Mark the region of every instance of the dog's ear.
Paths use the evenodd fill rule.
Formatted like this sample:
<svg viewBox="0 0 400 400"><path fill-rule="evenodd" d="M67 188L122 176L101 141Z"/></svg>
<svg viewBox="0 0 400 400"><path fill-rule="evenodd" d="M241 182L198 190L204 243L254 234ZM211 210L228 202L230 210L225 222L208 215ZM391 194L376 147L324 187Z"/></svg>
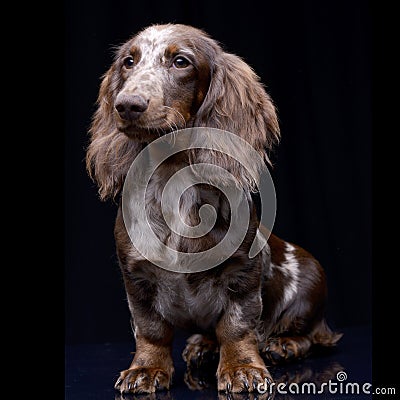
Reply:
<svg viewBox="0 0 400 400"><path fill-rule="evenodd" d="M274 106L271 99L260 82L259 78L254 72L241 58L232 54L216 51L215 59L211 60L211 79L208 91L194 121L194 126L217 128L237 135L242 139L246 140L261 157L256 157L243 146L232 143L227 143L227 149L225 153L206 150L192 150L192 163L208 163L217 165L229 171L242 186L252 190L256 190L260 174L266 167L266 163L271 164L268 154L279 141L280 137L278 120ZM241 152L240 159L246 161L245 166L227 154L237 154ZM219 140L214 137L210 140Z"/></svg>
<svg viewBox="0 0 400 400"><path fill-rule="evenodd" d="M259 78L247 63L235 55L223 52L216 57L208 92L197 114L196 126L213 127L235 133L252 145L254 149L264 156L267 162L270 162L267 152L271 151L274 145L279 142L280 134L277 115L273 102L260 82Z"/></svg>
<svg viewBox="0 0 400 400"><path fill-rule="evenodd" d="M131 140L117 129L115 118L114 101L121 82L114 63L103 77L97 101L97 109L94 115L89 132L90 136L90 141L86 155L86 167L90 177L98 184L100 197L103 201L108 198L114 198L122 189L125 177L131 164L138 153L141 149L141 145L135 141Z"/></svg>

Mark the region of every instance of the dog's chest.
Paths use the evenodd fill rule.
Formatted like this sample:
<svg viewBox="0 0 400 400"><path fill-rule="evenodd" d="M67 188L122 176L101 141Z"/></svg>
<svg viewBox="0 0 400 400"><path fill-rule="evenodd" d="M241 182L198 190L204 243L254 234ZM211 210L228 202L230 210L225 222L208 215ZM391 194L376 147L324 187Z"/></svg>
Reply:
<svg viewBox="0 0 400 400"><path fill-rule="evenodd" d="M223 294L223 289L215 279L211 278L196 284L194 288L187 280L187 274L166 273L163 279L159 280L157 284L157 292L155 297L154 306L157 312L166 320L175 326L183 328L198 328L206 330L215 327L217 321L220 316L225 305L225 300Z"/></svg>
<svg viewBox="0 0 400 400"><path fill-rule="evenodd" d="M171 171L165 171L161 170L156 173L149 182L146 194L146 222L161 243L165 244L168 248L179 251L190 252L203 251L219 242L211 243L212 238L206 232L225 232L230 218L229 204L222 199L219 191L207 185L191 184L196 181L191 175L181 179L183 183L178 179L172 183L170 177ZM165 254L160 251L156 245L153 250L160 252L159 258L163 258ZM205 204L209 207L204 209L200 219L200 210ZM145 237L146 243L154 243ZM212 217L214 212L217 216L215 221Z"/></svg>

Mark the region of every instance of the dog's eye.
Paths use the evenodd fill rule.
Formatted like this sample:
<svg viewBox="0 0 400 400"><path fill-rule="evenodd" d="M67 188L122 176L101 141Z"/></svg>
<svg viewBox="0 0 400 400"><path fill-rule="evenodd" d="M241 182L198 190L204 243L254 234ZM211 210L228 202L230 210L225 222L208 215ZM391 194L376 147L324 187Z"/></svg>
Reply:
<svg viewBox="0 0 400 400"><path fill-rule="evenodd" d="M177 57L176 57L173 63L174 67L180 69L188 67L190 64L189 59L188 61L185 57L179 56Z"/></svg>
<svg viewBox="0 0 400 400"><path fill-rule="evenodd" d="M132 56L130 56L126 57L123 61L123 65L124 63L125 68L129 69L133 67L134 65L134 60Z"/></svg>

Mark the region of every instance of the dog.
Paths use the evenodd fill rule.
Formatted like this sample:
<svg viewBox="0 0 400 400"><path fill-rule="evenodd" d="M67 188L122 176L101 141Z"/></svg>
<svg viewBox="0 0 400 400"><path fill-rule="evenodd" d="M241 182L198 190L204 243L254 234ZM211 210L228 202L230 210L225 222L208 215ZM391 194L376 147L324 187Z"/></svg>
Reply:
<svg viewBox="0 0 400 400"><path fill-rule="evenodd" d="M172 346L175 327L192 332L182 356L188 364L201 364L210 353L219 353L219 363L216 371L218 390L224 392L256 392L258 384L273 383L266 365L305 357L317 346L334 346L342 335L329 329L324 316L327 288L324 272L317 260L302 248L279 238L261 226L246 171L241 165L222 153L201 149L180 152L157 169L154 179L150 180L146 200L150 218L157 226L160 238L167 244L173 232L160 216L161 202L159 194L172 174L184 166L204 162L222 167L230 172L246 191L250 214L247 232L241 244L232 256L213 268L193 273L180 273L161 268L142 256L133 244L125 226L120 198L115 227L116 249L126 291L136 343L136 352L129 368L121 372L114 388L123 393L149 393L170 388L173 374ZM238 56L225 52L219 44L201 29L181 24L149 25L117 49L112 65L102 78L96 109L90 128L86 159L88 173L97 184L101 200L117 199L121 194L129 168L140 152L156 139L175 131L193 127L213 128L231 132L247 142L266 163L270 163L270 153L280 140L279 124L274 104L254 71ZM194 226L199 219L200 204L211 203L218 214L215 227L203 237L174 240L175 249L193 254L218 244L226 232L230 213L227 209L226 198L208 184L199 184L191 188L191 194L184 197L179 209ZM255 257L249 258L249 247L258 233L264 234L269 241Z"/></svg>

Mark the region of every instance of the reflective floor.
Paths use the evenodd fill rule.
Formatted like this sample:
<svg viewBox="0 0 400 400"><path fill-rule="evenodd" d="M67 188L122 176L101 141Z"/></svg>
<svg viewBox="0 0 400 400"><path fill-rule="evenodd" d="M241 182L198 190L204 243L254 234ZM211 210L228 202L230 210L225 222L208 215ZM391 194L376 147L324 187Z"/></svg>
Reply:
<svg viewBox="0 0 400 400"><path fill-rule="evenodd" d="M295 399L299 400L308 399L371 399L374 388L370 385L371 381L372 358L371 329L367 327L355 327L340 330L345 333L337 348L333 351L280 367L268 367L276 383L274 393L240 394L218 394L216 389L215 368L187 371L181 356L185 343L186 335L178 332L174 345L174 357L175 373L171 391L148 395L121 395L112 388L121 370L125 369L130 365L134 343L114 343L75 345L66 345L65 400L157 400L213 400L240 400Z"/></svg>

